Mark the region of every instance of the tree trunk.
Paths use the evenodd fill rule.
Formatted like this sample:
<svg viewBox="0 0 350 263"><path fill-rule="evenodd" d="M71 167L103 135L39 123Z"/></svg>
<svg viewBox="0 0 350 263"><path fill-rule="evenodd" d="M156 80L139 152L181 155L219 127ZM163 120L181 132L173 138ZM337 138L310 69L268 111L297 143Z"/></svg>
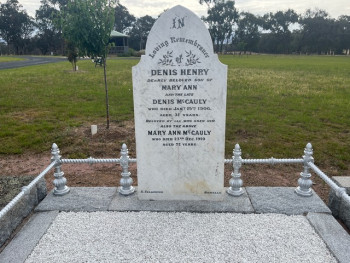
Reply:
<svg viewBox="0 0 350 263"><path fill-rule="evenodd" d="M107 85L106 70L106 57L102 57L103 61L104 71L104 79L105 87L106 103L106 112L107 124L106 128L109 129L110 120L109 115L109 104L108 89Z"/></svg>

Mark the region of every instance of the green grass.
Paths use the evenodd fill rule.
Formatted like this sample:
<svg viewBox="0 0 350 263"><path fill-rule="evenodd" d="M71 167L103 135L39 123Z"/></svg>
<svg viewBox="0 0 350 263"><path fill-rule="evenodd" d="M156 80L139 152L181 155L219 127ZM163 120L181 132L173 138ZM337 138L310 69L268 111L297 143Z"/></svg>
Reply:
<svg viewBox="0 0 350 263"><path fill-rule="evenodd" d="M322 167L341 174L348 173L350 169L350 57L300 56L282 56L258 55L256 56L221 56L221 61L228 66L227 116L226 135L226 157L231 156L235 143L241 144L243 158L297 158L302 156L305 145L309 142L313 143L315 161ZM79 72L72 73L68 62L0 71L1 94L0 99L0 154L9 154L47 151L48 146L55 142L63 148L66 143L65 136L69 130L81 125L104 120L105 116L103 69L99 67L95 68L91 61L78 61ZM110 111L112 122L133 119L131 68L138 60L108 60L108 76L110 103Z"/></svg>
<svg viewBox="0 0 350 263"><path fill-rule="evenodd" d="M71 65L67 62L0 71L1 94L5 95L0 97L0 154L13 153L22 153L29 149L38 152L45 150L53 142L64 144L66 131L81 124L105 118L105 94L103 82L103 67L95 68L93 63L89 60L79 62L79 72L71 72ZM110 60L108 66L108 74L110 109L111 119L120 121L133 118L133 110L131 76L131 67L139 60Z"/></svg>
<svg viewBox="0 0 350 263"><path fill-rule="evenodd" d="M277 158L302 156L302 150L308 141L313 144L316 162L329 168L336 167L340 172L349 171L350 165L350 58L346 57L296 56L262 56L238 57L222 57L222 62L229 65L228 95L226 141L226 154L233 148L235 142L239 142L245 158L260 158L272 156Z"/></svg>
<svg viewBox="0 0 350 263"><path fill-rule="evenodd" d="M0 63L5 62L20 61L25 59L22 58L14 57L10 56L12 57L4 56L0 56Z"/></svg>

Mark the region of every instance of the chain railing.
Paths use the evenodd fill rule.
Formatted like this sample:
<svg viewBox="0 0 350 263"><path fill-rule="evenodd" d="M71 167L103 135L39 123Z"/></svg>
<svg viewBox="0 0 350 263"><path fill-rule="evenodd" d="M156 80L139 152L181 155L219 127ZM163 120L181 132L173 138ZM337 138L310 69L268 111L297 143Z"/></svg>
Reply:
<svg viewBox="0 0 350 263"><path fill-rule="evenodd" d="M241 178L241 174L239 170L243 164L272 164L270 165L279 164L288 164L305 163L305 158L291 159L278 159L272 157L268 159L242 159L241 155L242 155L241 149L238 143L237 145L236 143L232 159L225 159L225 163L233 163L233 170L234 170L231 174L232 177L229 182L230 187L227 189L227 193L233 196L241 196L244 192L242 188L243 182ZM306 189L307 185L309 185L304 183L304 179L299 179L299 186L297 189L301 187L300 191L295 190L297 194L303 196L310 196L304 193L309 193L309 189ZM311 186L312 182L310 185Z"/></svg>
<svg viewBox="0 0 350 263"><path fill-rule="evenodd" d="M314 170L330 187L337 192L341 191L340 195L346 199L350 198L345 194L342 193L346 190L339 189L339 187L320 170L314 165L313 151L311 143L308 143L304 150L304 154L302 158L273 158L273 157L266 159L242 159L242 152L239 144L236 144L233 153L232 159L224 159L225 164L232 164L233 168L231 175L232 177L229 182L228 194L234 196L240 196L244 193L240 170L243 164L269 164L273 165L278 164L303 164L303 169L298 180L298 186L295 190L295 193L303 197L308 197L314 195L311 188L312 184L310 169ZM136 190L132 186L133 181L128 170L130 163L136 163L138 160L129 158L127 146L124 143L121 150L121 157L118 159L97 159L90 157L86 159L61 159L57 145L54 143L52 153L52 160L58 160L56 165L54 174L55 178L54 183L55 187L54 192L55 195L60 195L68 193L70 189L65 185L66 181L61 170L61 164L71 164L86 163L90 164L101 163L118 163L121 165L122 169L120 184L118 192L123 195L131 195Z"/></svg>
<svg viewBox="0 0 350 263"><path fill-rule="evenodd" d="M346 193L346 189L342 187L340 187L331 179L314 164L315 163L309 162L308 164L310 168L326 182L330 187L332 189L335 191L337 197L341 198L347 202L350 206L350 196Z"/></svg>
<svg viewBox="0 0 350 263"><path fill-rule="evenodd" d="M236 144L233 153L232 159L225 159L224 164L232 164L233 168L231 175L232 177L229 182L229 187L226 192L232 196L238 197L244 194L243 185L240 170L243 164L303 164L303 169L298 180L298 186L295 190L296 194L303 197L308 197L313 195L311 187L312 185L310 168L319 176L336 192L337 196L343 199L350 204L350 198L345 189L340 187L336 184L314 164L312 144L308 143L305 148L303 158L287 159L278 159L272 157L268 159L242 159L242 152L239 144ZM54 176L55 178L53 182L54 186L53 194L57 196L62 196L68 194L70 189L67 185L67 181L61 168L62 164L84 164L113 163L120 164L122 168L120 183L118 190L119 193L126 196L134 193L136 189L132 186L133 180L129 171L129 163L137 163L137 159L129 158L126 144L122 144L120 158L112 159L97 159L90 157L86 159L62 159L60 153L58 146L54 143L51 150L51 164L41 173L27 186L23 187L21 192L9 203L0 211L0 219L10 210L36 185L38 181L46 175L54 167Z"/></svg>
<svg viewBox="0 0 350 263"><path fill-rule="evenodd" d="M350 196L346 193L346 189L339 186L335 183L323 172L314 164L313 151L311 143L309 143L305 146L303 158L289 159L277 159L272 157L268 159L241 159L241 150L239 144L236 144L233 153L233 159L226 159L224 163L232 163L234 171L231 174L232 177L229 182L230 186L227 191L227 193L233 196L241 196L244 192L242 188L243 182L241 179L241 174L239 170L242 166L242 164L293 164L299 163L303 164L303 170L300 174L300 178L298 180L298 186L295 190L295 193L303 197L309 197L313 195L312 188L311 190L312 183L310 169L311 169L327 183L335 192L338 197L344 199L350 206Z"/></svg>
<svg viewBox="0 0 350 263"><path fill-rule="evenodd" d="M101 163L119 163L122 167L123 171L121 172L122 177L120 181L120 187L118 187L118 192L123 195L129 195L134 193L135 189L132 185L133 181L128 170L129 163L135 163L136 159L129 158L127 146L123 143L121 153L121 158L117 159L95 159L91 157L86 159L61 159L60 151L57 145L54 143L51 149L51 161L50 165L45 168L29 185L22 187L20 193L11 200L5 207L1 209L0 214L0 220L20 202L25 196L29 194L33 187L35 187L40 180L54 167L54 179L53 183L54 185L53 194L57 196L62 196L67 194L70 192L70 188L66 185L68 180L64 177L64 173L61 168L62 164L73 164L86 163L90 164Z"/></svg>
<svg viewBox="0 0 350 263"><path fill-rule="evenodd" d="M64 174L61 170L61 164L82 164L86 163L91 165L101 163L113 163L120 164L122 168L121 178L120 183L120 187L118 187L118 192L123 195L129 195L135 193L135 188L132 186L133 180L130 175L132 174L128 171L129 163L136 163L136 159L129 158L128 154L128 150L126 144L122 145L121 153L121 157L117 159L96 159L92 157L85 159L61 159L61 156L59 154L59 150L56 144L53 144L54 153L52 158L57 159L57 164L55 167L55 172L54 174L55 178L54 182L55 187L53 191L53 195L66 195L69 191L69 187L65 185L67 181Z"/></svg>

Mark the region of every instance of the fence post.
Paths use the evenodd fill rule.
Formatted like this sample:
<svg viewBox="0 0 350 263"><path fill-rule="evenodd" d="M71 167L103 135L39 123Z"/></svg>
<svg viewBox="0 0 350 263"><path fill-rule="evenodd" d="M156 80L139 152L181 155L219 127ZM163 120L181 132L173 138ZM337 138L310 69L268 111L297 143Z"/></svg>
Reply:
<svg viewBox="0 0 350 263"><path fill-rule="evenodd" d="M312 157L313 153L313 151L311 143L308 143L305 148L303 157L304 161L304 168L303 172L300 173L300 177L298 180L298 185L299 185L295 190L296 194L300 195L298 196L309 197L313 195L311 187L312 186L312 182L310 178L311 177L311 173L309 172L310 168L308 164L310 162L314 163L314 158Z"/></svg>
<svg viewBox="0 0 350 263"><path fill-rule="evenodd" d="M231 174L232 177L229 182L230 186L227 190L227 193L233 196L240 196L245 192L242 188L243 182L241 178L241 174L239 171L242 165L241 150L239 144L236 144L233 153L233 166L234 170Z"/></svg>
<svg viewBox="0 0 350 263"><path fill-rule="evenodd" d="M130 176L131 174L128 170L129 165L129 161L128 150L126 144L123 144L122 147L121 151L120 164L122 168L122 172L121 175L122 177L120 181L120 185L122 185L118 188L118 192L123 195L130 195L134 193L135 192L135 188L132 186L133 180Z"/></svg>
<svg viewBox="0 0 350 263"><path fill-rule="evenodd" d="M51 153L52 155L51 162L56 162L54 168L54 175L55 179L54 179L53 183L55 187L53 191L53 194L58 196L62 196L70 192L70 188L66 186L67 179L64 177L64 173L61 169L61 158L60 151L57 145L54 143L52 146Z"/></svg>

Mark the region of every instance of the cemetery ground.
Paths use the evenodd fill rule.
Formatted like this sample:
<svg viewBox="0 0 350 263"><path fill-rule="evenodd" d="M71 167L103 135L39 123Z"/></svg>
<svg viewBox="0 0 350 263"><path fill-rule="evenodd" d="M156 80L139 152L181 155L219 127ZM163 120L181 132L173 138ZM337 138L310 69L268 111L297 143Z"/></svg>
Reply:
<svg viewBox="0 0 350 263"><path fill-rule="evenodd" d="M134 133L131 67L138 63L138 59L117 59L107 60L111 126L108 131L105 127L105 95L103 81L103 69L95 66L91 61L78 61L79 71L72 73L70 63L65 62L0 71L1 94L0 99L0 176L16 176L19 180L13 180L0 186L0 199L9 198L1 206L12 198L6 193L14 186L13 196L17 194L21 185L21 179L26 175L37 175L50 163L50 146L55 142L60 147L62 158L118 158L122 142L128 145L130 158L136 157ZM239 56L226 55L220 57L221 62L228 65L228 79L225 158L231 158L234 145L240 143L243 158L300 158L307 141L313 144L315 163L329 176L350 175L350 59L346 57L304 56L275 56L271 55ZM297 186L297 180L302 169L301 165L244 165L241 170L244 186ZM68 186L118 186L121 170L119 166L108 164L91 165L63 165L63 170L68 181ZM329 189L323 181L313 174L313 188L323 200L327 201ZM225 165L225 184L227 187L232 169L231 165ZM91 136L90 127L93 123L98 125L98 135ZM46 178L49 189L52 189L53 171ZM135 185L137 185L136 166L132 165L131 170Z"/></svg>

